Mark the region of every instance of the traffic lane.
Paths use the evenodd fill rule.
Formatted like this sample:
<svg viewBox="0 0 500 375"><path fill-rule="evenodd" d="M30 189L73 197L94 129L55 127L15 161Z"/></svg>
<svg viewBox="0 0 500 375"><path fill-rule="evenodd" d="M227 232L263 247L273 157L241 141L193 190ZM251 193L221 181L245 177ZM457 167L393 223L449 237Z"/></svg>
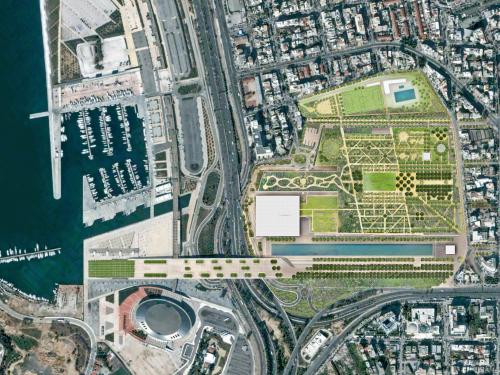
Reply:
<svg viewBox="0 0 500 375"><path fill-rule="evenodd" d="M213 19L206 19L211 12L206 3L198 1L195 5L195 10L200 28L200 36L203 42L202 45L203 58L210 63L208 65L212 67L207 73L207 79L210 85L212 91L219 94L211 96L214 104L214 111L216 116L224 126L224 131L219 134L223 137L220 143L223 157L223 175L226 182L231 185L226 193L230 208L228 217L232 218L233 224L231 236L232 242L232 253L239 253L239 247L241 247L241 241L240 234L242 230L241 216L238 211L238 206L233 203L239 201L241 192L239 187L240 183L238 179L240 172L234 170L236 150L233 123L230 117L230 110L224 78L221 67L220 55L217 49L217 45L214 28L212 23ZM230 155L232 160L227 157Z"/></svg>

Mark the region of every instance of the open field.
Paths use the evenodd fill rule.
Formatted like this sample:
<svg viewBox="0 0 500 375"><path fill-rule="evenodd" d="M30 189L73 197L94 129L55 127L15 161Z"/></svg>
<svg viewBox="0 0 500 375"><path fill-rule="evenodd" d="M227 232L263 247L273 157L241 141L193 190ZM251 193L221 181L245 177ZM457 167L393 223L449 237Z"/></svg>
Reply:
<svg viewBox="0 0 500 375"><path fill-rule="evenodd" d="M311 221L311 231L321 233L330 233L337 232L338 226L338 215L337 211L338 205L337 195L308 195L305 202L301 202L301 217L309 217Z"/></svg>
<svg viewBox="0 0 500 375"><path fill-rule="evenodd" d="M338 221L337 216L337 212L332 210L314 210L312 216L312 232L326 233L337 232Z"/></svg>
<svg viewBox="0 0 500 375"><path fill-rule="evenodd" d="M356 87L355 89L343 92L340 96L343 109L345 115L349 115L356 114L374 112L384 112L384 98L383 98L380 85L374 85L376 86L364 87Z"/></svg>
<svg viewBox="0 0 500 375"><path fill-rule="evenodd" d="M87 334L80 328L63 323L42 324L30 322L29 320L17 320L0 310L0 323L1 327L0 338L2 346L2 358L0 369L0 374L60 374L75 375L84 373L88 359L90 347Z"/></svg>
<svg viewBox="0 0 500 375"><path fill-rule="evenodd" d="M363 174L363 182L364 190L369 191L394 191L396 188L396 174L393 172L368 172Z"/></svg>
<svg viewBox="0 0 500 375"><path fill-rule="evenodd" d="M336 164L341 153L340 151L342 146L341 140L342 140L339 128L325 128L323 130L320 142L318 155L316 161L316 165L329 165L331 166Z"/></svg>
<svg viewBox="0 0 500 375"><path fill-rule="evenodd" d="M325 210L330 209L336 209L338 206L337 195L308 195L306 201L301 205L301 209L310 210L321 209Z"/></svg>

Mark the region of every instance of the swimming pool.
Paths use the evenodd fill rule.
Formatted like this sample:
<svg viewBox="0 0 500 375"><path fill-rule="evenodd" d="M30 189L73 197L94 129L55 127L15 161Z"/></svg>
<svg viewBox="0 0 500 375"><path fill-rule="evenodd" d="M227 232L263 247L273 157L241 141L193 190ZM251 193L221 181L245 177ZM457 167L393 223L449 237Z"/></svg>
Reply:
<svg viewBox="0 0 500 375"><path fill-rule="evenodd" d="M412 88L408 89L395 92L394 95L396 103L402 102L405 101L414 100L416 97L415 92L416 91Z"/></svg>
<svg viewBox="0 0 500 375"><path fill-rule="evenodd" d="M303 255L310 256L316 255L321 256L432 256L433 252L433 248L432 244L347 244L334 243L330 244L272 244L272 256L299 256Z"/></svg>

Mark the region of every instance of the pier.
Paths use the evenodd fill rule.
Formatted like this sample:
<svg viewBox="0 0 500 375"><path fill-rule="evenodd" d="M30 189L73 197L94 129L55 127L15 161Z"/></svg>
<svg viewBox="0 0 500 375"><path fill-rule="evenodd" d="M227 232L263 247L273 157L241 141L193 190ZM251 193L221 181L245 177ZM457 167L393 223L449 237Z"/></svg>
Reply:
<svg viewBox="0 0 500 375"><path fill-rule="evenodd" d="M47 117L49 116L49 112L47 111L43 112L34 113L30 114L29 117L30 120L34 119Z"/></svg>
<svg viewBox="0 0 500 375"><path fill-rule="evenodd" d="M0 257L0 264L21 261L36 259L40 259L60 254L61 248L50 248L52 249L47 249L35 251L32 251L24 253L19 249L19 253L2 257Z"/></svg>
<svg viewBox="0 0 500 375"><path fill-rule="evenodd" d="M47 109L49 124L50 146L51 157L52 179L53 193L54 199L61 199L61 157L60 152L61 148L60 135L60 118L54 112L52 89L52 77L50 55L50 50L48 33L47 16L45 6L45 0L39 0L40 8L44 54L45 69L48 109Z"/></svg>

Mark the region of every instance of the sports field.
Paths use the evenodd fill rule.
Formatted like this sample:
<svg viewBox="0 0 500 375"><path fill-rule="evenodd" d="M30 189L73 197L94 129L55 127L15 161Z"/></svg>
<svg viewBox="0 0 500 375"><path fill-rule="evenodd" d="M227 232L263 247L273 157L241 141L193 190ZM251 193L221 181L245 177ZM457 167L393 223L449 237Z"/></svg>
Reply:
<svg viewBox="0 0 500 375"><path fill-rule="evenodd" d="M394 191L396 188L396 173L392 172L367 172L363 174L363 185L365 191Z"/></svg>
<svg viewBox="0 0 500 375"><path fill-rule="evenodd" d="M135 273L135 262L131 260L88 260L88 277L107 278L125 278L134 277Z"/></svg>
<svg viewBox="0 0 500 375"><path fill-rule="evenodd" d="M345 115L359 114L373 112L384 112L384 100L380 85L368 87L358 87L349 91L342 92L340 96L343 109Z"/></svg>

